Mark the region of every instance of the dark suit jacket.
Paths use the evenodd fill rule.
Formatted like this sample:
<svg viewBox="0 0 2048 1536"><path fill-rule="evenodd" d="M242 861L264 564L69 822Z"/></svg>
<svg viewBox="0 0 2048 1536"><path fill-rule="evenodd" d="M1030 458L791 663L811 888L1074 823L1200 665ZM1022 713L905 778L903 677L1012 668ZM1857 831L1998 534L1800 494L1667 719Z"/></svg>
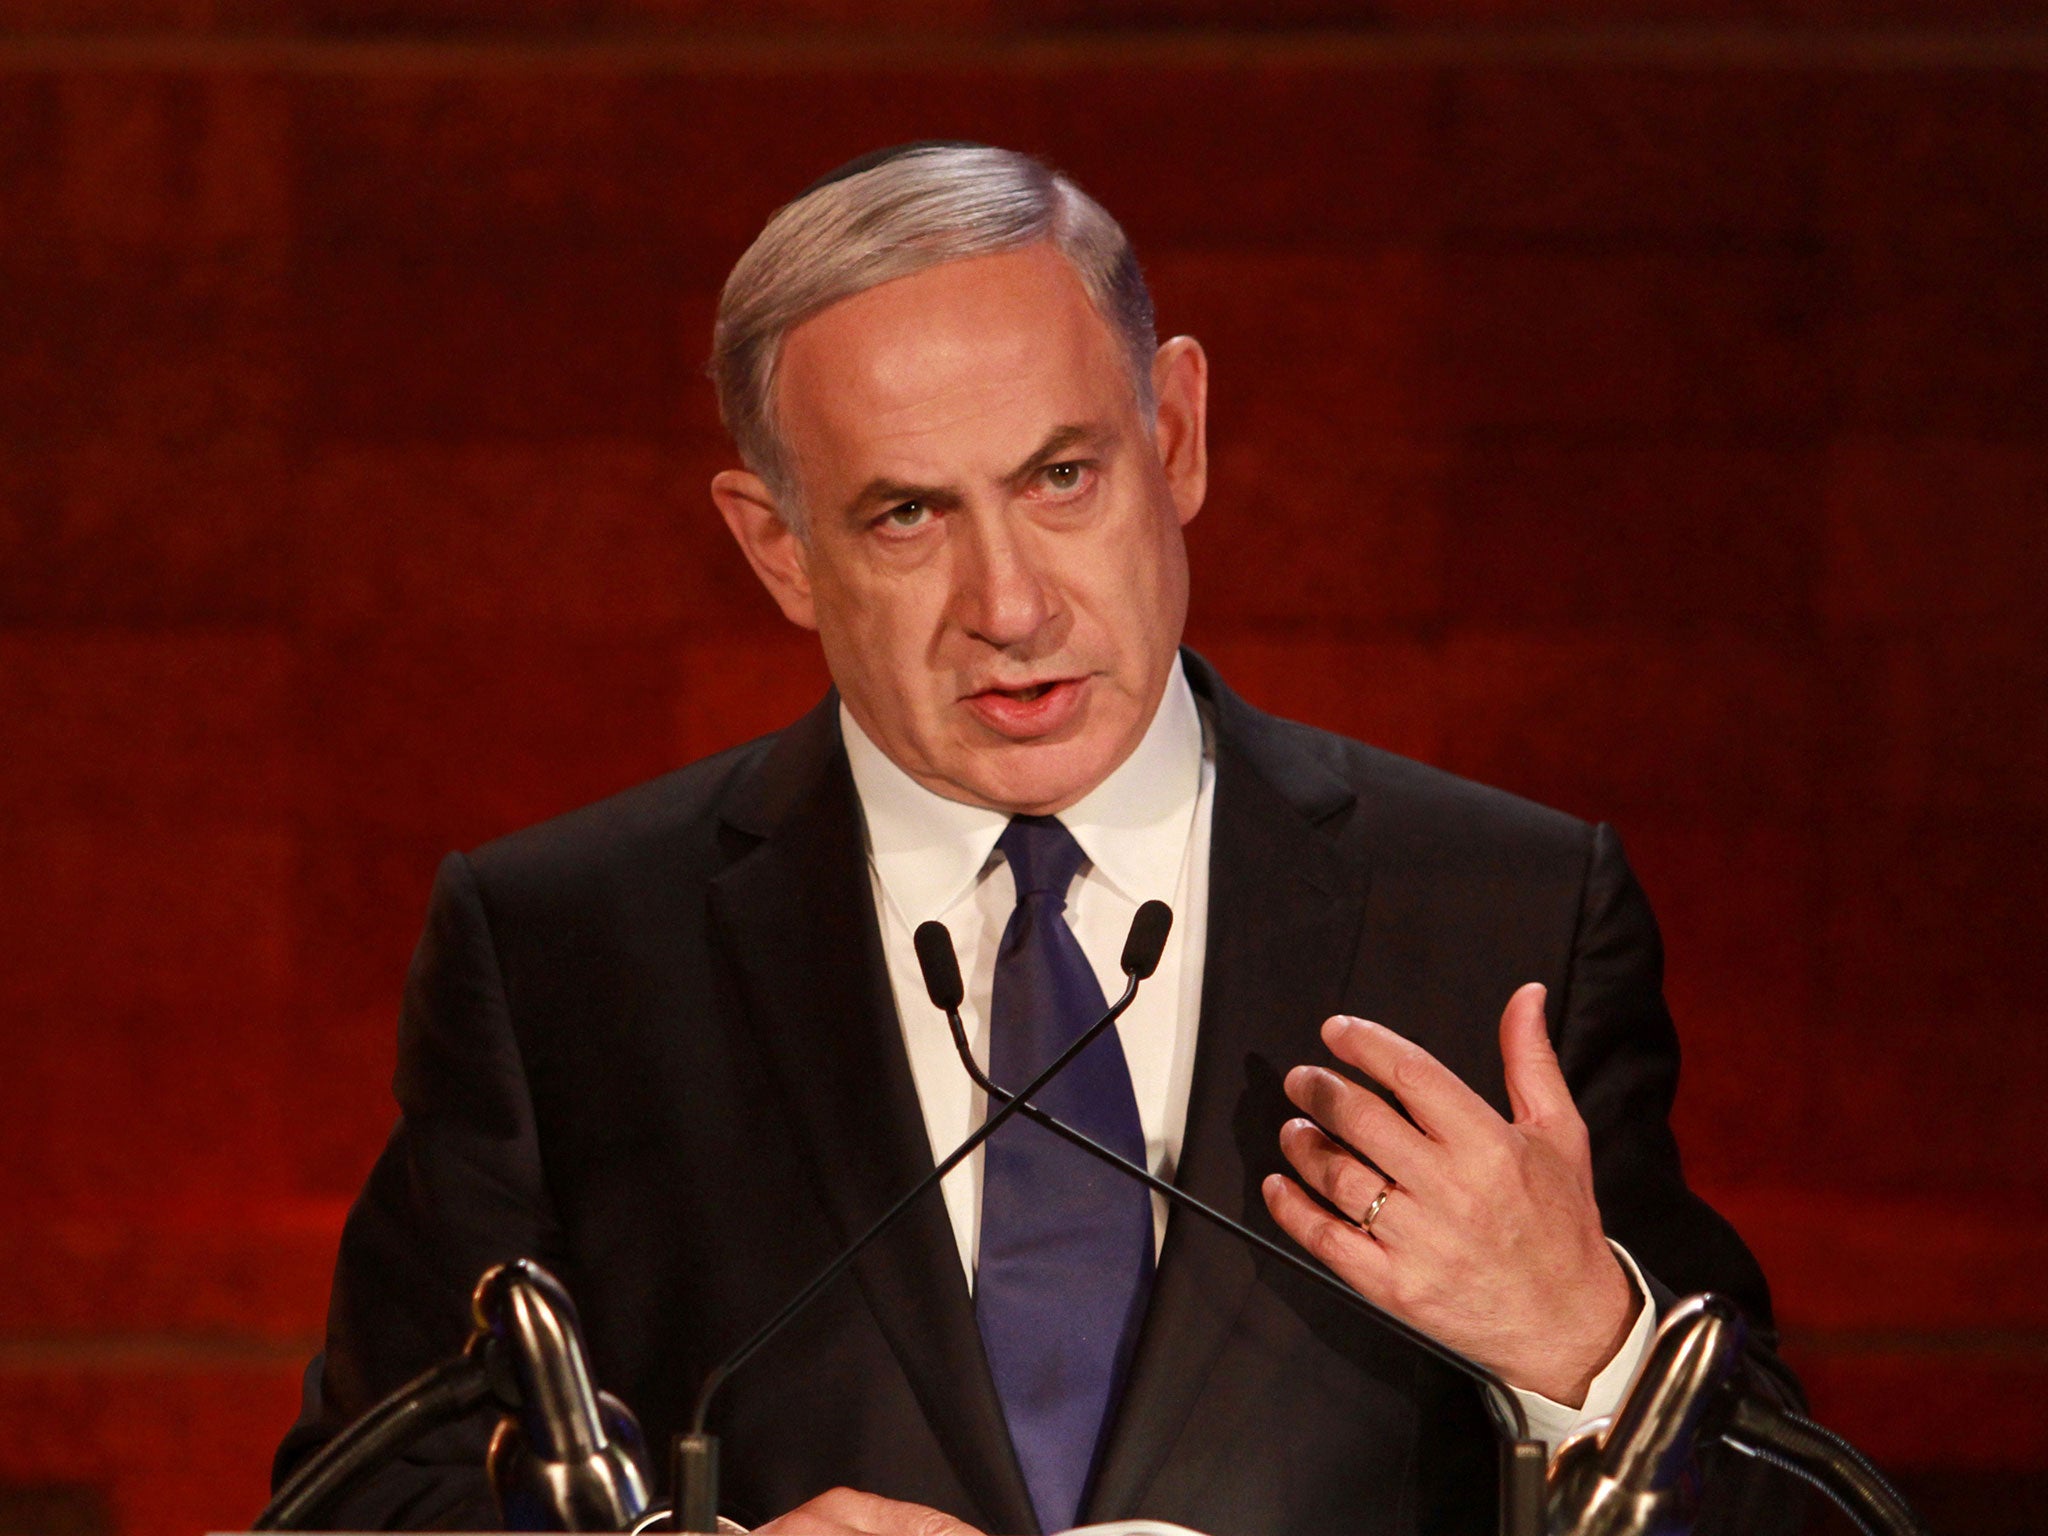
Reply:
<svg viewBox="0 0 2048 1536"><path fill-rule="evenodd" d="M325 1355L308 1373L306 1413L279 1453L280 1474L387 1391L460 1345L471 1285L487 1264L525 1253L553 1268L578 1302L598 1380L637 1409L656 1447L676 1430L703 1375L932 1162L886 979L853 788L831 697L790 729L443 864L406 995L395 1085L403 1117L351 1214L342 1240ZM1192 655L1188 674L1216 730L1216 790L1202 1014L1179 1182L1274 1237L1257 1187L1278 1168L1283 1073L1322 1052L1318 1024L1335 1010L1376 1018L1410 1035L1505 1111L1496 1020L1517 983L1545 981L1559 1055L1591 1132L1603 1217L1662 1291L1723 1290L1769 1326L1763 1278L1732 1229L1686 1189L1666 1119L1679 1064L1653 918L1610 831L1249 708ZM1490 1530L1494 1495L1491 1436L1472 1387L1206 1223L1171 1220L1148 1315L1086 1516L1150 1515L1220 1532ZM938 1506L995 1532L1033 1529L942 1201L931 1197L728 1386L711 1426L724 1435L726 1510L751 1525L838 1483ZM358 1524L487 1523L480 1423L441 1436L358 1498L347 1514Z"/></svg>

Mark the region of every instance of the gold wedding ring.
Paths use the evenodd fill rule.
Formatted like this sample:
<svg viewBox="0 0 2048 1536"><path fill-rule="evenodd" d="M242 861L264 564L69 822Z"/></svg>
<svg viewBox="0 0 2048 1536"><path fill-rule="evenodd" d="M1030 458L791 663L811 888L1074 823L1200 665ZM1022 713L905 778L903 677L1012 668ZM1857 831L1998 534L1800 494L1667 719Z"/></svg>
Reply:
<svg viewBox="0 0 2048 1536"><path fill-rule="evenodd" d="M1390 1181L1382 1189L1369 1205L1359 1223L1360 1229L1370 1237L1374 1223L1395 1187Z"/></svg>

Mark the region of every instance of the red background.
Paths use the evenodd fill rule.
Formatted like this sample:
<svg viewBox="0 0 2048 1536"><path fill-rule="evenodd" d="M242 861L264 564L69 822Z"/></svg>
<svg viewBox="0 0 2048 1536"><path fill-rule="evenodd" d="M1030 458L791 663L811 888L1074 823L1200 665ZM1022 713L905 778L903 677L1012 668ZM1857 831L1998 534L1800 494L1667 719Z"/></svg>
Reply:
<svg viewBox="0 0 2048 1536"><path fill-rule="evenodd" d="M2048 865L2048 36L2040 7L1980 0L1427 0L1226 5L1220 0L789 0L745 8L683 0L27 0L0 43L0 1528L178 1536L247 1521L318 1331L337 1222L386 1129L395 1000L436 857L780 723L815 697L822 670L730 551L703 488L728 457L700 370L717 283L771 206L844 156L915 135L984 137L1050 155L1127 222L1155 284L1163 327L1202 336L1215 362L1214 493L1194 531L1196 640L1253 699L1619 825L1665 922L1689 1068L1678 1116L1693 1175L1764 1257L1818 1412L1981 1530L2020 1529L2048 1465L2048 1010L2041 890Z"/></svg>

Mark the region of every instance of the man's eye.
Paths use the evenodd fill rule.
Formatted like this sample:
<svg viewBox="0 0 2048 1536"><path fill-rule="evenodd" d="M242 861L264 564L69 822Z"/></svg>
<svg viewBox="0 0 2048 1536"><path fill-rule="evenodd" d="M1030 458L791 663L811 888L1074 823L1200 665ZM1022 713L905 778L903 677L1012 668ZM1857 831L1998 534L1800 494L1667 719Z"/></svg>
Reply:
<svg viewBox="0 0 2048 1536"><path fill-rule="evenodd" d="M892 508L883 514L880 521L884 526L895 529L908 529L918 527L930 517L930 508L922 501L909 501Z"/></svg>
<svg viewBox="0 0 2048 1536"><path fill-rule="evenodd" d="M1085 480L1086 466L1075 461L1047 466L1043 473L1045 482L1049 488L1057 492L1069 492L1080 488Z"/></svg>

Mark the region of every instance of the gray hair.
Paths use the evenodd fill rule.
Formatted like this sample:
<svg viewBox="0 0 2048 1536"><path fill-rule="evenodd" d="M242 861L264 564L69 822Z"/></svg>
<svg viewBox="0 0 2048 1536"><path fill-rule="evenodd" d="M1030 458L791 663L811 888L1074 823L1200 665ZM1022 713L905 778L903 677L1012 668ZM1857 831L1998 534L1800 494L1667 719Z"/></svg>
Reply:
<svg viewBox="0 0 2048 1536"><path fill-rule="evenodd" d="M1073 266L1096 309L1122 343L1140 405L1149 419L1155 410L1151 374L1156 341L1153 305L1130 242L1113 218L1070 180L1029 156L988 146L932 145L897 153L864 170L819 184L777 211L731 271L720 298L709 369L723 418L745 464L765 481L792 529L804 533L804 514L772 406L782 341L795 326L844 298L949 261L1014 251L1048 238Z"/></svg>

